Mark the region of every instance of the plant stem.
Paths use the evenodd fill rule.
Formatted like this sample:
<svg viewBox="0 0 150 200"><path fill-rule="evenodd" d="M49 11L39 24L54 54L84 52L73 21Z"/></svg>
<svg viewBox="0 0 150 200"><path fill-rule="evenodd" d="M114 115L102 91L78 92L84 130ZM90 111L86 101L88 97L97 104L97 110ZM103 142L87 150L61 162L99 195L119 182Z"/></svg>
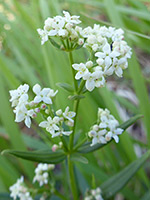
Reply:
<svg viewBox="0 0 150 200"><path fill-rule="evenodd" d="M74 62L73 59L72 53L70 50L69 55L69 57L72 71L73 78L75 90L77 93L78 87L78 85L76 80L75 79L75 71L72 66Z"/></svg>
<svg viewBox="0 0 150 200"><path fill-rule="evenodd" d="M70 150L74 149L73 148L74 142L74 138L76 123L77 118L79 103L80 99L78 99L74 101L74 111L76 114L75 119L74 117L74 122L73 131L70 137Z"/></svg>
<svg viewBox="0 0 150 200"><path fill-rule="evenodd" d="M68 155L68 161L69 175L71 188L73 197L73 200L78 200L77 188L76 185L74 173L73 164L71 160L70 159L70 155Z"/></svg>
<svg viewBox="0 0 150 200"><path fill-rule="evenodd" d="M78 94L80 94L85 84L85 80L82 79L79 86L78 90Z"/></svg>

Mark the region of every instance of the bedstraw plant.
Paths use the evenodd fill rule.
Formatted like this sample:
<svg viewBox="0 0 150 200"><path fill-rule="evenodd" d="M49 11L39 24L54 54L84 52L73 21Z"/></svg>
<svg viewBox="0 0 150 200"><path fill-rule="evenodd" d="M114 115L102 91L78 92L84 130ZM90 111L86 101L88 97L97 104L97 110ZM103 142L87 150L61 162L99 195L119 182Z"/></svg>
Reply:
<svg viewBox="0 0 150 200"><path fill-rule="evenodd" d="M108 76L115 74L119 77L123 77L123 72L128 66L128 61L133 53L124 38L124 32L121 28L117 29L113 27L101 26L95 23L93 27L82 28L79 24L81 24L80 17L75 15L71 16L68 11L63 11L63 16L50 17L45 20L43 29L36 29L41 39L41 45L48 42L59 50L67 53L70 60L70 67L72 71L73 84L63 83L57 84L69 93L68 97L73 103L73 108L69 108L67 104L65 109L60 108L56 110L54 104L55 99L59 90L54 91L52 88L42 88L39 84L35 84L32 89L34 96L29 94L29 84L20 85L17 89L10 91L10 100L15 116L15 121L18 122L24 121L25 125L30 128L33 120L40 114L43 120L40 121L38 125L41 128L46 130L45 135L53 143L52 148L48 150L30 151L25 152L12 150L5 150L3 154L8 153L27 160L35 161L39 163L35 171L35 175L33 179L32 187L27 186L24 181L24 177L19 178L15 184L10 187L11 197L15 200L18 198L22 200L31 200L38 197L40 200L49 199L54 194L61 199L71 199L98 200L109 199L122 189L125 185L148 158L150 155L149 151L140 158L129 165L121 171L109 179L99 186L93 184L91 189L89 187L83 197L78 190L74 167L77 160L85 163L85 168L87 163L86 154L101 149L114 140L118 144L120 135L142 115L137 115L120 125L119 123L106 107L106 109L98 108L97 117L97 121L93 124L89 125L89 132L85 134L83 140L75 139L76 133L76 126L77 118L80 114L78 110L80 101L84 98L86 93L92 91L96 88L105 87ZM69 175L71 195L61 193L55 186L55 177L53 172L55 165L62 162L66 162L66 168ZM73 58L73 52L83 47L88 52L89 58L81 63L76 63ZM59 138L59 143L54 143L52 139L56 137Z"/></svg>

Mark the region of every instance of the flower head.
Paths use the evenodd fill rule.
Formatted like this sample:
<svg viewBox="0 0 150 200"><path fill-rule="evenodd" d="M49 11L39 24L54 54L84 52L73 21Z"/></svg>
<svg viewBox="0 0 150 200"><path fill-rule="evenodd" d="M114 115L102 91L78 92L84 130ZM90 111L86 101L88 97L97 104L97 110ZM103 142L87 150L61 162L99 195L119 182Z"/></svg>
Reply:
<svg viewBox="0 0 150 200"><path fill-rule="evenodd" d="M91 129L88 134L91 139L92 137L92 142L91 146L92 146L98 143L105 144L111 140L112 139L114 139L117 144L119 141L119 137L117 136L121 135L124 130L120 128L118 128L119 123L118 122L114 117L115 116L111 115L109 110L107 109L104 110L100 108L98 110L98 123L91 127Z"/></svg>
<svg viewBox="0 0 150 200"><path fill-rule="evenodd" d="M33 200L33 198L32 198L28 189L25 185L24 182L24 178L23 176L19 179L18 179L16 183L9 188L11 192L10 196L15 200L17 199L17 197L21 200Z"/></svg>
<svg viewBox="0 0 150 200"><path fill-rule="evenodd" d="M33 179L33 182L37 182L35 181L39 182L40 187L41 186L48 183L49 175L48 173L49 171L54 169L55 167L55 165L53 164L46 164L40 163L35 170L35 175Z"/></svg>

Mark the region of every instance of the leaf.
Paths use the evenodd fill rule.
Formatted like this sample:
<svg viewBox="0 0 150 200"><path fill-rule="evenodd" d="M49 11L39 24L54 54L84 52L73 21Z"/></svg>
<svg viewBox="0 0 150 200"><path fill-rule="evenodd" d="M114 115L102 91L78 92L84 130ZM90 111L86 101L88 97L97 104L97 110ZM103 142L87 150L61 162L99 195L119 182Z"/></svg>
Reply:
<svg viewBox="0 0 150 200"><path fill-rule="evenodd" d="M0 154L4 155L6 154L10 154L23 159L28 160L34 161L37 162L45 163L56 164L62 162L66 157L66 155L62 152L54 152L47 150L42 150L30 152L28 151L23 151L9 150L5 150Z"/></svg>
<svg viewBox="0 0 150 200"><path fill-rule="evenodd" d="M56 85L60 87L61 88L62 88L66 91L70 93L73 93L74 91L73 87L67 83L57 83Z"/></svg>
<svg viewBox="0 0 150 200"><path fill-rule="evenodd" d="M53 46L60 50L61 50L61 46L53 40L54 39L49 38L50 41Z"/></svg>
<svg viewBox="0 0 150 200"><path fill-rule="evenodd" d="M86 164L88 164L88 162L87 158L84 157L77 153L75 153L71 155L71 160L74 161L80 162Z"/></svg>
<svg viewBox="0 0 150 200"><path fill-rule="evenodd" d="M125 130L130 126L133 124L139 119L143 117L144 116L139 114L137 115L136 115L132 117L128 120L122 124L118 126L120 127L118 128L121 128Z"/></svg>
<svg viewBox="0 0 150 200"><path fill-rule="evenodd" d="M140 158L136 160L130 164L118 173L106 181L100 186L102 190L102 194L104 198L108 199L113 196L125 186L128 182L135 174L138 170L146 161L150 156L150 151L148 151Z"/></svg>
<svg viewBox="0 0 150 200"><path fill-rule="evenodd" d="M112 141L114 139L110 140L107 144L97 144L93 146L90 146L91 142L88 142L82 145L78 150L79 153L89 153L99 149L103 147ZM136 116L132 117L128 120L119 126L119 128L125 129L124 130L124 131L130 126L136 122L136 121L142 117L144 116L137 114L139 115L134 115Z"/></svg>
<svg viewBox="0 0 150 200"><path fill-rule="evenodd" d="M68 99L71 100L75 100L85 98L85 96L81 95L71 95L73 96L69 96Z"/></svg>

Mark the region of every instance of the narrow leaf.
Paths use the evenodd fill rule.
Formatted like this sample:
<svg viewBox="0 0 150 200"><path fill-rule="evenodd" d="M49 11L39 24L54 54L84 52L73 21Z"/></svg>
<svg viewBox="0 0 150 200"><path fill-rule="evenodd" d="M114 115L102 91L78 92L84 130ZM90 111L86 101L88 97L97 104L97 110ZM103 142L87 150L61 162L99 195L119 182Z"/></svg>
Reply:
<svg viewBox="0 0 150 200"><path fill-rule="evenodd" d="M53 46L60 50L61 50L61 46L53 40L54 39L49 38L50 41Z"/></svg>
<svg viewBox="0 0 150 200"><path fill-rule="evenodd" d="M71 93L75 92L74 91L73 87L67 83L57 83L56 85L68 92Z"/></svg>
<svg viewBox="0 0 150 200"><path fill-rule="evenodd" d="M109 179L100 186L102 190L103 197L107 199L113 196L125 186L128 182L135 174L138 170L145 162L150 156L150 151L148 151L140 158L136 160L130 164L121 171Z"/></svg>
<svg viewBox="0 0 150 200"><path fill-rule="evenodd" d="M9 154L10 154L23 159L37 162L54 164L62 162L66 157L66 155L62 152L54 152L47 150L42 150L30 152L28 151L21 151L9 150L5 150L1 153L2 155Z"/></svg>
<svg viewBox="0 0 150 200"><path fill-rule="evenodd" d="M87 158L84 157L79 154L72 154L71 156L71 160L74 161L80 162L86 164L88 164L88 162Z"/></svg>

